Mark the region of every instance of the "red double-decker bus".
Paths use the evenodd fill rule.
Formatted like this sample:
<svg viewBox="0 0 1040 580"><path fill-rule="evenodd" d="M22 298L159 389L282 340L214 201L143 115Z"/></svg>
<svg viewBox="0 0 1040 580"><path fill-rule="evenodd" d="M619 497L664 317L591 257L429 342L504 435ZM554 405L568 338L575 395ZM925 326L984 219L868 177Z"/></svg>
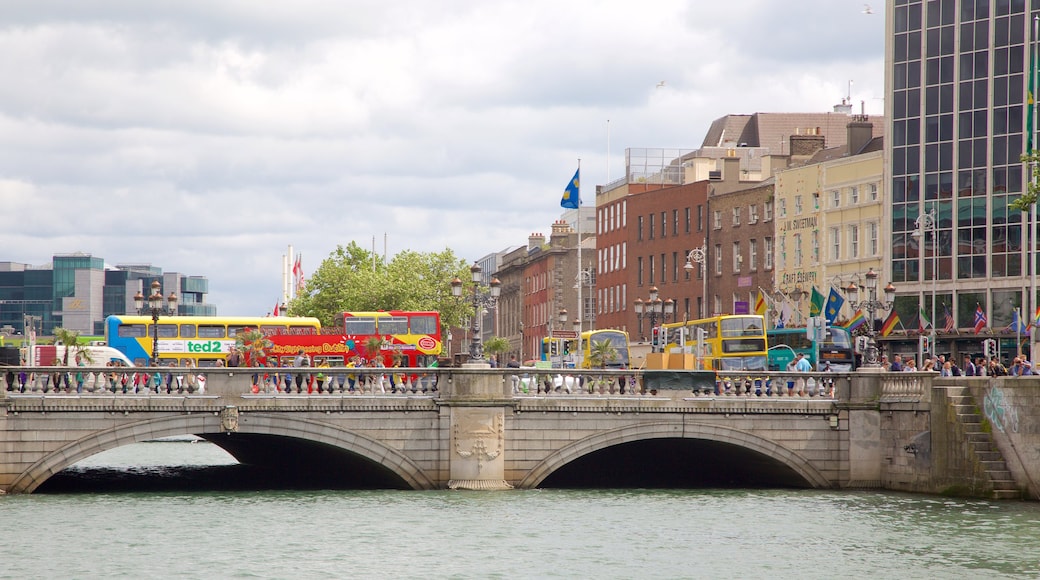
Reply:
<svg viewBox="0 0 1040 580"><path fill-rule="evenodd" d="M390 367L397 363L402 367L420 368L434 366L442 350L440 314L434 311L407 311L391 310L368 312L345 312L337 316L335 328L323 328L316 334L281 334L268 336L271 345L267 350L268 357L275 357L280 364L289 362L302 350L313 359L321 358L331 366L344 366L347 360L358 357L367 365L379 357L385 367Z"/></svg>

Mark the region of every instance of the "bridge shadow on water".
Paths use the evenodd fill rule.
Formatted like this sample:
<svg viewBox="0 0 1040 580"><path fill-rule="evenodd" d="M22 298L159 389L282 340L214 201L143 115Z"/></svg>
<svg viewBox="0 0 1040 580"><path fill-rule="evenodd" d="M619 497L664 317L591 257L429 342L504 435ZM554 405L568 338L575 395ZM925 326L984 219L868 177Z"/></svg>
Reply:
<svg viewBox="0 0 1040 580"><path fill-rule="evenodd" d="M58 473L38 487L35 493L76 493L220 491L401 489L410 489L401 478L389 470L361 456L333 447L299 439L262 435L220 435L206 436L241 463L222 465L168 465L73 466ZM808 487L807 483L791 469L775 460L741 447L712 441L688 439L653 439L620 444L585 455L556 470L541 483L541 488L777 488ZM170 443L143 444L146 455L150 446Z"/></svg>

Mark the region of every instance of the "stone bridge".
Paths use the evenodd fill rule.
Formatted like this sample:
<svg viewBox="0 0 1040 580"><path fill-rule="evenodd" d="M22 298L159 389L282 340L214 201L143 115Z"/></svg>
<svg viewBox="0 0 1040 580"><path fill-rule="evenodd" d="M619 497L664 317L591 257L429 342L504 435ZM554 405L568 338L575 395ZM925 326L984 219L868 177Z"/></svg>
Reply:
<svg viewBox="0 0 1040 580"><path fill-rule="evenodd" d="M369 486L409 489L498 489L577 485L610 486L645 485L666 474L693 485L758 485L846 489L872 488L1001 498L1036 497L1040 448L1036 411L1040 402L1040 379L939 378L931 373L854 372L817 374L809 380L787 372L762 376L722 375L704 384L680 374L661 379L648 371L595 371L563 376L560 371L493 369L478 364L449 369L353 370L332 369L320 387L303 376L298 392L295 377L268 375L261 369L207 369L201 375L169 375L170 369L136 369L138 374L118 375L107 369L11 369L0 377L0 492L31 493L56 473L93 454L128 444L174 435L196 435L217 444L241 462L328 473Z"/></svg>

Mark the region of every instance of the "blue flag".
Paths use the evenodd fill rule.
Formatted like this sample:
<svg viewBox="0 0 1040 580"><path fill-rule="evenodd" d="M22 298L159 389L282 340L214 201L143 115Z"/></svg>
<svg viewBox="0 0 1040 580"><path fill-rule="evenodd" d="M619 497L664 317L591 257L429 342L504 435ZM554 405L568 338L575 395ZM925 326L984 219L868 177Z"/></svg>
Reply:
<svg viewBox="0 0 1040 580"><path fill-rule="evenodd" d="M845 300L840 296L835 288L831 287L828 298L824 315L828 323L833 324L837 317L843 305Z"/></svg>
<svg viewBox="0 0 1040 580"><path fill-rule="evenodd" d="M573 178L565 189L561 201L561 207L571 209L578 209L580 204L580 166L576 171Z"/></svg>

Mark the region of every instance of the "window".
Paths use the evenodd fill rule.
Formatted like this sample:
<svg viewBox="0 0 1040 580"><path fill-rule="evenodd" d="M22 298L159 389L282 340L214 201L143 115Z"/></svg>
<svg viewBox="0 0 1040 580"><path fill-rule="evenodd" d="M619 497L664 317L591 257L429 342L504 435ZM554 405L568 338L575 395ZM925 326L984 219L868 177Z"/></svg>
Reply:
<svg viewBox="0 0 1040 580"><path fill-rule="evenodd" d="M802 243L801 234L795 234L794 237L794 267L798 268L802 266Z"/></svg>
<svg viewBox="0 0 1040 580"><path fill-rule="evenodd" d="M840 207L841 203L841 195L840 190L830 190L831 207L834 208Z"/></svg>
<svg viewBox="0 0 1040 580"><path fill-rule="evenodd" d="M811 232L811 245L812 259L814 264L818 264L820 261L820 244L819 233L816 229Z"/></svg>
<svg viewBox="0 0 1040 580"><path fill-rule="evenodd" d="M721 305L721 298L717 293L713 298L714 309L714 313L720 313L722 308Z"/></svg>
<svg viewBox="0 0 1040 580"><path fill-rule="evenodd" d="M222 325L198 325L198 338L226 338L226 328Z"/></svg>
<svg viewBox="0 0 1040 580"><path fill-rule="evenodd" d="M653 255L650 255L648 265L649 268L648 275L649 284L654 285L655 283L655 260Z"/></svg>
<svg viewBox="0 0 1040 580"><path fill-rule="evenodd" d="M691 210L688 206L685 210L685 233L691 233Z"/></svg>
<svg viewBox="0 0 1040 580"><path fill-rule="evenodd" d="M662 211L660 216L661 218L661 239L667 237L667 225L668 225L667 221L666 212Z"/></svg>
<svg viewBox="0 0 1040 580"><path fill-rule="evenodd" d="M848 229L849 233L849 239L850 243L849 248L849 259L855 259L859 257L859 225L850 225Z"/></svg>
<svg viewBox="0 0 1040 580"><path fill-rule="evenodd" d="M678 283L679 281L679 261L678 252L672 252L673 272L673 282Z"/></svg>
<svg viewBox="0 0 1040 580"><path fill-rule="evenodd" d="M773 217L773 203L771 200L765 202L763 206L763 217L764 221L771 221Z"/></svg>
<svg viewBox="0 0 1040 580"><path fill-rule="evenodd" d="M795 215L799 215L802 213L803 209L802 196L797 194L794 198L794 204L795 206L794 211Z"/></svg>
<svg viewBox="0 0 1040 580"><path fill-rule="evenodd" d="M649 232L648 239L653 240L655 236L655 214L651 213L649 216Z"/></svg>
<svg viewBox="0 0 1040 580"><path fill-rule="evenodd" d="M740 247L740 242L733 242L732 247L733 253L732 264L734 273L739 273L741 268L742 261L742 257Z"/></svg>
<svg viewBox="0 0 1040 580"><path fill-rule="evenodd" d="M754 271L757 269L757 252L758 254L757 240L751 239L749 242L749 270Z"/></svg>
<svg viewBox="0 0 1040 580"><path fill-rule="evenodd" d="M748 222L750 224L754 224L758 222L758 212L757 205L751 204L748 208L749 217Z"/></svg>
<svg viewBox="0 0 1040 580"><path fill-rule="evenodd" d="M644 216L638 216L637 223L637 241L643 241Z"/></svg>
<svg viewBox="0 0 1040 580"><path fill-rule="evenodd" d="M714 245L715 256L714 254L715 272L718 276L722 274L722 254L721 245Z"/></svg>
<svg viewBox="0 0 1040 580"><path fill-rule="evenodd" d="M672 230L673 236L677 236L680 230L679 225L679 209L673 209L672 212L673 222L673 226ZM687 232L688 234L688 227ZM687 222L688 225L688 219Z"/></svg>
<svg viewBox="0 0 1040 580"><path fill-rule="evenodd" d="M767 271L773 268L773 239L767 236L764 240L764 246L763 250L764 260L764 267Z"/></svg>
<svg viewBox="0 0 1040 580"><path fill-rule="evenodd" d="M868 250L870 254L876 256L879 252L879 226L877 222L873 222L868 225Z"/></svg>
<svg viewBox="0 0 1040 580"><path fill-rule="evenodd" d="M840 232L838 227L829 228L830 246L831 249L830 254L830 261L836 261L840 259Z"/></svg>
<svg viewBox="0 0 1040 580"><path fill-rule="evenodd" d="M860 200L859 197L859 188L856 186L852 186L850 189L850 205L854 205L858 204Z"/></svg>
<svg viewBox="0 0 1040 580"><path fill-rule="evenodd" d="M741 214L740 207L732 207L733 221L733 226L739 226L741 222Z"/></svg>
<svg viewBox="0 0 1040 580"><path fill-rule="evenodd" d="M714 210L712 215L713 219L713 230L721 230L721 210Z"/></svg>
<svg viewBox="0 0 1040 580"><path fill-rule="evenodd" d="M643 257L637 257L637 286L644 286L644 276Z"/></svg>
<svg viewBox="0 0 1040 580"><path fill-rule="evenodd" d="M787 216L786 209L786 199L778 199L777 202L777 217L783 218Z"/></svg>
<svg viewBox="0 0 1040 580"><path fill-rule="evenodd" d="M704 231L704 205L698 205L697 208L696 220L697 224L697 231L699 232Z"/></svg>
<svg viewBox="0 0 1040 580"><path fill-rule="evenodd" d="M868 187L868 191L869 201L874 202L878 201L878 184L870 184Z"/></svg>

